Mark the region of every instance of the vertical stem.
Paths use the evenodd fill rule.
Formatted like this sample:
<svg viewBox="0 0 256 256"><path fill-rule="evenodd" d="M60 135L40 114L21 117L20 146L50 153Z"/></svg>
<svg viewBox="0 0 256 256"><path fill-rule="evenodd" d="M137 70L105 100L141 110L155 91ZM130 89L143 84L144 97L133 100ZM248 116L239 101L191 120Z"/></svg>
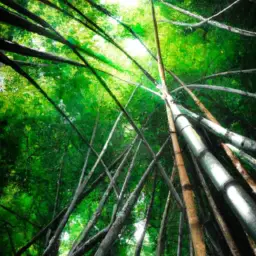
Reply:
<svg viewBox="0 0 256 256"><path fill-rule="evenodd" d="M183 234L184 218L184 212L180 212L179 228L178 241L177 256L181 256L182 254L182 250Z"/></svg>
<svg viewBox="0 0 256 256"><path fill-rule="evenodd" d="M154 25L155 39L157 48L158 58L158 67L162 85L162 92L163 96L166 101L166 107L172 143L175 156L175 159L179 174L182 188L183 197L186 209L191 234L195 250L197 256L202 255L206 255L205 243L204 243L202 230L196 210L193 191L187 173L184 163L176 132L176 130L172 114L167 102L166 98L168 94L168 87L167 89L166 82L163 61L162 61L160 44L155 12L153 0L151 0L152 12L153 21Z"/></svg>
<svg viewBox="0 0 256 256"><path fill-rule="evenodd" d="M142 247L146 232L151 216L152 209L154 202L155 195L156 185L157 178L156 171L155 171L153 187L152 192L151 199L149 205L147 209L146 216L145 224L144 225L143 232L137 244L135 251L135 256L139 256L141 252Z"/></svg>
<svg viewBox="0 0 256 256"><path fill-rule="evenodd" d="M159 233L158 238L157 244L157 248L156 255L159 256L163 255L164 253L166 227L167 226L169 214L172 202L171 198L171 194L169 190L168 194L164 210L162 217ZM177 169L174 164L172 171L171 177L170 179L173 184L173 182L174 178L177 171Z"/></svg>

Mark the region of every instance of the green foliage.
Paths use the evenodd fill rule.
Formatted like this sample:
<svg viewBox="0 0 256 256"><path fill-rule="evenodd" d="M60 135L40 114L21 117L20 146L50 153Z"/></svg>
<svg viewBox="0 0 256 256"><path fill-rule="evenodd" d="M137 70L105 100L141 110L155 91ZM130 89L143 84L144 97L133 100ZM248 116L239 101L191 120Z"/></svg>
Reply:
<svg viewBox="0 0 256 256"><path fill-rule="evenodd" d="M1 166L0 193L0 203L18 213L23 219L0 207L0 219L2 227L0 233L0 255L12 255L12 242L17 250L26 244L40 229L35 226L44 227L52 220L60 168L62 172L59 197L55 215L69 204L76 188L86 153L88 149L69 125L28 81L16 73L11 68L0 63L0 162ZM10 59L25 61L36 65L22 67L45 91L68 116L89 142L98 113L99 111L99 123L93 147L100 152L119 113L117 106L88 69L64 64L59 64L34 58L5 52ZM173 71L188 83L206 75L226 70L250 68L254 67L256 52L253 39L242 39L240 36L205 25L194 30L186 29L159 22L159 32L165 67ZM47 21L71 43L83 47L89 54L82 54L94 68L100 69L119 77L155 90L155 87L130 60L109 42L66 15L37 1L29 0L22 0L17 2ZM213 91L195 92L205 104L224 126L255 139L255 100ZM141 129L148 116L152 115L144 132L152 148L157 152L168 135L168 130L164 105L160 98L138 87L132 102L126 108ZM131 55L159 82L157 64L137 41L117 22L96 10L84 1L77 0L71 2L102 28ZM135 6L126 4L130 1L106 1L104 6L132 29L155 54L155 46L150 5L146 0L135 1ZM60 255L66 255L72 244L89 220L96 209L110 179L106 178L79 205L71 216L62 234L60 245ZM64 45L48 38L1 23L0 28L1 37L11 40L32 48L81 62L71 49ZM140 199L129 218L120 238L113 246L113 255L133 255L137 242L135 236L136 228L135 224L144 219L146 209L149 203L153 178L149 178L143 190ZM141 255L155 255L158 233L168 191L163 181L159 178L156 198ZM124 116L120 122L103 159L108 166L131 142L136 134ZM256 75L243 75L239 76L215 78L207 81L208 85L215 84L253 92L256 79ZM151 160L144 146L142 146L131 177L122 205L136 186ZM135 87L97 70L121 103L125 105ZM166 255L176 255L179 214L175 206L168 223L166 234ZM208 17L224 4L207 1L188 1L172 1L172 3ZM159 21L165 18L192 23L191 18L172 10L157 1L156 6L157 16ZM90 237L109 224L116 199L112 193L100 219L90 234ZM45 234L29 249L26 255L41 255L45 247ZM198 111L193 102L183 91L177 94L176 101L193 110ZM173 163L171 145L163 154L161 161L170 174ZM242 13L236 10L239 17L243 17L242 28L256 18L245 8ZM185 225L183 254L188 256L189 244L189 229ZM131 159L130 157L116 184L120 190ZM230 24L236 23L238 18L230 12L224 16ZM87 189L104 170L99 166L89 183ZM169 89L177 87L171 76L166 75ZM95 156L90 155L86 175L96 160ZM63 2L55 0L56 5L74 14ZM217 157L222 157L222 153L216 150ZM181 193L177 178L175 185ZM27 221L37 224L33 225Z"/></svg>

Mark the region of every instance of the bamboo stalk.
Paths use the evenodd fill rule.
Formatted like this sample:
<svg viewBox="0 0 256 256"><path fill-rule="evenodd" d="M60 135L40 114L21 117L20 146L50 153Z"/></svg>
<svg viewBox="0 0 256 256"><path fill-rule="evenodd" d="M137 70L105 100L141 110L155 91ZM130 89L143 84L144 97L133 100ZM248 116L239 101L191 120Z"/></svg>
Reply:
<svg viewBox="0 0 256 256"><path fill-rule="evenodd" d="M16 53L21 55L34 57L42 59L49 60L62 63L65 63L80 67L85 67L85 65L75 61L65 58L57 56L53 54L44 52L30 48L27 47L4 39L0 38L0 49L6 51ZM24 64L19 62L18 62L17 64Z"/></svg>
<svg viewBox="0 0 256 256"><path fill-rule="evenodd" d="M52 28L58 36L66 45L70 47L75 54L80 58L96 78L108 93L123 112L127 119L143 141L147 149L154 158L155 154L144 136L138 128L133 120L128 113L120 103L103 79L99 76L95 70L76 49L55 30ZM73 9L88 21L101 31L110 39L111 43L123 52L128 58L132 60L135 64L144 74L150 81L156 84L155 80L142 66L125 51L110 37L99 27L93 22L89 19L84 16L79 10L66 1L65 3ZM170 182L166 173L162 165L158 161L157 165L169 188L178 202L178 206L182 208L182 203L177 193ZM38 86L41 92L43 90L36 84L34 80L29 77L24 71L19 70L19 73L26 77L32 84L37 86L38 89ZM59 109L53 101L43 92L45 96L64 117L65 113ZM66 115L66 119L76 131L79 135L85 142L85 140L81 134L70 120ZM10 65L16 65L8 59L3 62L8 63ZM16 66L16 71L18 72ZM86 142L88 146L88 142L86 141Z"/></svg>
<svg viewBox="0 0 256 256"><path fill-rule="evenodd" d="M106 255L106 254L110 249L111 245L113 244L124 225L126 220L135 204L136 203L145 183L145 182L162 153L169 140L169 136L168 138L165 142L161 147L156 156L151 162L148 167L145 171L139 182L134 190L130 195L121 211L112 225L107 234L101 243L95 255L96 256L101 256Z"/></svg>
<svg viewBox="0 0 256 256"><path fill-rule="evenodd" d="M188 84L190 85L186 85L186 87L194 89L207 89L211 90L222 91L226 92L240 95L250 97L256 98L256 94L232 88L221 86L210 85L202 84ZM170 93L175 93L183 89L184 89L184 87L180 87L171 91Z"/></svg>
<svg viewBox="0 0 256 256"><path fill-rule="evenodd" d="M58 227L55 232L55 233L46 249L45 250L43 255L47 255L52 249L54 245L68 221L69 218L75 207L77 201L80 195L87 185L90 179L94 173L99 163L102 162L102 158L106 151L110 141L122 116L124 114L121 112L115 122L104 145L100 153L99 155L98 153L97 159L90 171L86 177L83 181L77 188L75 194L72 199L68 209ZM136 88L135 88L128 101L127 106L133 97L135 92L136 92ZM113 179L111 177L111 183L109 184L112 184Z"/></svg>
<svg viewBox="0 0 256 256"><path fill-rule="evenodd" d="M180 111L190 118L195 121L201 124L209 131L222 138L227 140L231 143L237 147L247 150L254 151L255 153L256 149L256 141L253 140L239 134L233 132L199 115L190 111L187 109L179 105L179 109L182 110Z"/></svg>
<svg viewBox="0 0 256 256"><path fill-rule="evenodd" d="M182 248L183 238L183 234L184 218L184 213L182 212L180 213L179 226L178 242L177 255L177 256L181 256L182 254Z"/></svg>
<svg viewBox="0 0 256 256"><path fill-rule="evenodd" d="M256 159L252 157L246 153L230 144L224 144L227 146L236 154L245 162L251 166L255 171L256 169Z"/></svg>
<svg viewBox="0 0 256 256"><path fill-rule="evenodd" d="M221 214L212 196L209 188L206 181L205 180L201 170L197 162L197 161L191 151L190 150L190 154L195 167L195 169L200 180L202 186L207 197L208 202L211 207L212 211L217 222L231 252L233 256L239 256L242 254L240 254L238 249L226 223Z"/></svg>
<svg viewBox="0 0 256 256"><path fill-rule="evenodd" d="M86 169L87 169L88 161L90 156L91 150L91 148L88 148L88 149L85 159L83 167L81 173L79 181L77 187L79 187L81 185L84 178ZM100 106L98 109L98 113L96 118L93 130L91 137L90 144L92 147L95 137L98 126L100 113L100 111L99 110ZM109 175L109 172L107 172L105 173ZM110 181L112 178L111 176ZM118 193L117 191L116 193Z"/></svg>
<svg viewBox="0 0 256 256"><path fill-rule="evenodd" d="M142 234L138 242L137 243L134 256L139 256L141 252L143 244L144 239L146 234L147 227L148 227L151 216L151 214L154 202L156 188L156 184L157 178L156 172L155 172L153 185L151 197L149 205L147 209L145 220L145 224L144 225Z"/></svg>
<svg viewBox="0 0 256 256"><path fill-rule="evenodd" d="M41 238L41 237L51 226L56 225L56 224L63 215L64 215L68 208L68 206L66 206L66 207L62 209L63 210L59 212L54 219L38 232L27 244L22 247L17 251L16 256L20 256L21 255L32 245ZM97 177L88 189L82 193L80 197L78 199L76 206L88 195L91 193L104 178L106 174L105 172L103 173ZM114 167L119 160L121 159L126 152L128 150L126 150L120 154L110 165L108 168L110 169Z"/></svg>
<svg viewBox="0 0 256 256"><path fill-rule="evenodd" d="M166 103L166 107L169 127L171 135L171 139L175 158L176 165L179 173L180 181L182 187L182 191L184 203L186 207L185 207L188 218L190 229L191 234L195 250L197 255L206 255L205 245L203 240L203 236L200 224L195 205L194 196L193 190L188 177L181 151L178 140L175 127L174 120L167 102ZM151 0L152 11L152 15L154 27L155 35L156 46L158 55L158 67L162 85L162 92L164 99L168 94L168 90L166 84L163 61L162 61L160 44L158 31L153 0Z"/></svg>
<svg viewBox="0 0 256 256"><path fill-rule="evenodd" d="M172 72L169 73L173 76L173 77L184 89L190 96L203 113L207 116L208 119L217 124L220 125L218 121L204 105L189 88L187 88L186 84L177 76ZM237 158L229 148L223 143L221 143L221 146L224 150L234 166L240 174L247 173L246 169L245 169ZM168 96L167 91L165 91L163 95L167 95L169 99L169 103L170 107L173 106L174 106L174 111L177 111L177 107L174 103L173 105L173 99L169 94ZM163 71L161 71L164 75L164 69L162 68ZM178 110L177 115L179 115L180 114ZM160 1L164 2L163 0ZM176 7L179 9L181 8ZM167 89L166 85L165 86Z"/></svg>
<svg viewBox="0 0 256 256"><path fill-rule="evenodd" d="M211 132L223 138L228 140L233 144L242 148L243 148L254 151L256 150L256 142L250 139L240 135L232 132L220 126L220 125L210 121L186 109L181 106L179 106L179 107L183 113L184 113L201 124L205 127ZM256 183L249 173L241 165L240 162L236 161L235 157L234 162L240 174L250 187L252 189L253 193L256 193ZM225 144L225 149L227 148L230 149L226 151L228 155L232 160L234 154L230 155L229 154L231 148L226 145Z"/></svg>
<svg viewBox="0 0 256 256"><path fill-rule="evenodd" d="M81 244L86 241L87 238L91 230L97 222L108 199L115 183L123 168L134 145L138 137L139 136L136 136L131 145L120 164L118 167L112 180L108 186L101 199L96 210L87 224L79 236L79 238L74 242L72 247L68 255L76 255L75 251L79 246Z"/></svg>
<svg viewBox="0 0 256 256"><path fill-rule="evenodd" d="M163 255L164 254L164 250L165 242L164 240L166 231L166 226L167 226L170 209L172 203L171 196L170 192L168 192L167 200L166 201L164 210L161 221L158 238L157 242L157 246L156 255L159 256ZM171 178L170 179L172 183L173 183L175 175L177 171L177 169L174 164L174 166L172 170Z"/></svg>
<svg viewBox="0 0 256 256"><path fill-rule="evenodd" d="M89 249L87 248L91 248L90 245L91 244L90 240L94 241L94 239L97 239L97 236L100 236L102 240L108 231L110 227L116 218L118 210L120 207L124 194L126 187L131 175L131 172L134 166L136 158L138 154L142 141L141 141L139 142L134 154L129 167L127 173L125 180L123 183L122 187L117 203L115 204L112 216L110 223L107 228L105 228L104 235L103 237L103 233L101 236L101 231L99 232L93 237L84 242L77 245L77 249L76 250L73 254L71 253L69 253L73 256L77 256L82 255Z"/></svg>
<svg viewBox="0 0 256 256"><path fill-rule="evenodd" d="M256 69L246 69L242 70L234 70L222 72L216 73L211 75L205 76L193 82L193 84L195 83L202 82L202 81L218 77L225 76L233 75L246 74L251 74L256 72Z"/></svg>

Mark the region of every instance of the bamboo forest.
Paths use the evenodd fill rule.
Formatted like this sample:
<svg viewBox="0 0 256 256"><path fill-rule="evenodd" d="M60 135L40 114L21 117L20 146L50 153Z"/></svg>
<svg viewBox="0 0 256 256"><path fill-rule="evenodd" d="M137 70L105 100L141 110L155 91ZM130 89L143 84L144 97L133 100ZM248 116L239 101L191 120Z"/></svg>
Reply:
<svg viewBox="0 0 256 256"><path fill-rule="evenodd" d="M256 255L256 22L256 0L26 0L0 0L0 163L1 167L0 188L0 255L7 256L80 256L84 255L93 256L152 256L245 256Z"/></svg>

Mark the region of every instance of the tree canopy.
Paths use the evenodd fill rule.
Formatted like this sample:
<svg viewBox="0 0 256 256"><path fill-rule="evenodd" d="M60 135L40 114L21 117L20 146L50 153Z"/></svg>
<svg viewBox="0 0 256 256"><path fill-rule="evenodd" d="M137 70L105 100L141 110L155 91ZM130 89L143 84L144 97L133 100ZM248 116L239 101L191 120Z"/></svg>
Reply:
<svg viewBox="0 0 256 256"><path fill-rule="evenodd" d="M193 255L205 255L194 240L201 236L208 255L254 255L256 234L240 218L234 205L244 209L242 203L228 204L226 192L230 183L238 182L246 195L255 203L256 133L255 99L256 95L256 48L255 1L231 1L187 0L182 1L116 0L0 0L0 160L1 164L0 195L0 255ZM221 179L221 173L209 174L202 161L206 150L197 155L193 150L193 144L183 131L181 117L191 122L197 134L192 136L198 137L232 178L219 188L215 180ZM232 237L229 241L216 216L209 194L212 198ZM100 254L100 249L105 247L113 232L115 236L108 250ZM183 177L178 155L182 155L187 179ZM195 216L190 215L188 201L195 206ZM239 252L235 254L231 247L231 239ZM198 218L196 224L191 223L193 216Z"/></svg>

